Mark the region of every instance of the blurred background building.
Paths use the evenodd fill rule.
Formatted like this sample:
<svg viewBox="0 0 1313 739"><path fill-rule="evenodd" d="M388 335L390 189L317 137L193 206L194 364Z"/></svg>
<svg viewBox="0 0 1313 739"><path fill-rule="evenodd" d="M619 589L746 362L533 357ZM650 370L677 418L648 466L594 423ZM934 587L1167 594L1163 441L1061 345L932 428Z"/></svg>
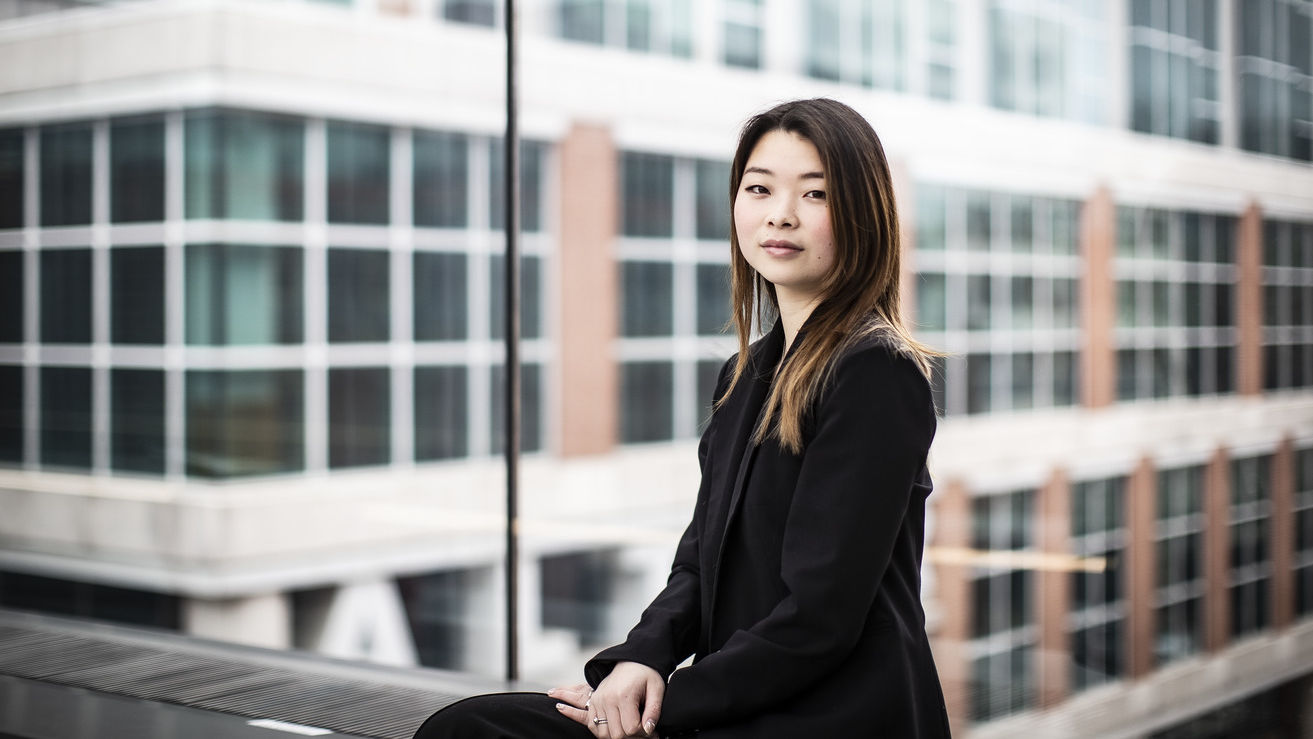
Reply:
<svg viewBox="0 0 1313 739"><path fill-rule="evenodd" d="M949 352L935 379L940 422L924 597L956 730L979 735L1313 736L1313 2L1302 0L530 0L522 4L524 443L521 609L525 676L574 682L592 649L618 639L660 585L697 488L694 448L718 365L736 348L727 334L728 158L745 117L785 98L824 95L847 101L873 121L893 162L905 237L907 305L922 339ZM65 0L0 0L0 606L136 624L278 648L496 674L502 663L502 240L503 10L494 0L195 0L94 3Z"/></svg>

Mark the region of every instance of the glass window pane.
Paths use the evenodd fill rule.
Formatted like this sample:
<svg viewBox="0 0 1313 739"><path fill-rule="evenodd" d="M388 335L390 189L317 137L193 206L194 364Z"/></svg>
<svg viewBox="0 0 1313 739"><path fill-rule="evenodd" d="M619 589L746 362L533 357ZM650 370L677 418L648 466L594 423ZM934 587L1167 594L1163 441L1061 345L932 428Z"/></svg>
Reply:
<svg viewBox="0 0 1313 739"><path fill-rule="evenodd" d="M700 264L696 266L697 294L697 332L702 335L723 334L731 317L730 298L730 276L728 266L721 264Z"/></svg>
<svg viewBox="0 0 1313 739"><path fill-rule="evenodd" d="M663 441L673 438L673 366L668 362L626 362L621 364L621 443Z"/></svg>
<svg viewBox="0 0 1313 739"><path fill-rule="evenodd" d="M301 248L219 244L193 244L185 248L185 327L186 343L196 345L217 345L299 343L303 335L303 264Z"/></svg>
<svg viewBox="0 0 1313 739"><path fill-rule="evenodd" d="M40 371L40 423L41 465L90 469L92 462L92 370L84 367L42 367Z"/></svg>
<svg viewBox="0 0 1313 739"><path fill-rule="evenodd" d="M390 335L390 253L386 250L330 248L328 252L328 338L330 342L354 342L387 341Z"/></svg>
<svg viewBox="0 0 1313 739"><path fill-rule="evenodd" d="M543 417L542 408L541 367L536 364L526 363L521 366L521 451L527 452L540 451L543 447ZM491 367L491 400L490 446L493 454L502 454L505 447L505 368L499 364Z"/></svg>
<svg viewBox="0 0 1313 739"><path fill-rule="evenodd" d="M541 258L533 256L522 256L521 261L521 304L520 308L521 336L529 339L542 337L542 307ZM490 334L493 339L502 339L505 334L505 258L499 254L490 257L490 304L489 317Z"/></svg>
<svg viewBox="0 0 1313 739"><path fill-rule="evenodd" d="M92 285L92 258L90 249L45 249L40 251L40 337L44 343L90 343L92 338L91 301Z"/></svg>
<svg viewBox="0 0 1313 739"><path fill-rule="evenodd" d="M468 369L463 366L419 366L414 369L414 415L415 425L414 454L417 461L464 457L468 452Z"/></svg>
<svg viewBox="0 0 1313 739"><path fill-rule="evenodd" d="M811 0L807 5L807 74L813 78L839 81L841 74L841 42L840 0Z"/></svg>
<svg viewBox="0 0 1313 739"><path fill-rule="evenodd" d="M991 382L991 356L987 354L972 354L967 356L967 413L972 414L988 412L991 408L992 387Z"/></svg>
<svg viewBox="0 0 1313 739"><path fill-rule="evenodd" d="M440 253L416 251L413 255L413 328L415 341L463 340L468 335L467 256L462 253Z"/></svg>
<svg viewBox="0 0 1313 739"><path fill-rule="evenodd" d="M442 4L442 12L444 19L489 27L494 27L496 20L495 6L493 0L445 0Z"/></svg>
<svg viewBox="0 0 1313 739"><path fill-rule="evenodd" d="M384 367L346 368L331 368L328 372L329 418L329 468L338 468L389 463L390 459L391 440L390 435L391 427L390 370Z"/></svg>
<svg viewBox="0 0 1313 739"><path fill-rule="evenodd" d="M967 199L967 243L969 249L979 251L989 251L991 242L991 206L989 193L970 192Z"/></svg>
<svg viewBox="0 0 1313 739"><path fill-rule="evenodd" d="M185 379L186 413L186 467L188 475L206 478L223 478L297 471L304 468L304 379L301 370L188 370Z"/></svg>
<svg viewBox="0 0 1313 739"><path fill-rule="evenodd" d="M700 160L696 164L696 237L700 239L714 240L727 245L731 227L729 196L729 163Z"/></svg>
<svg viewBox="0 0 1313 739"><path fill-rule="evenodd" d="M543 229L541 192L546 146L538 142L522 141L520 146L521 180L521 231L536 232ZM501 138L490 139L490 229L499 230L504 229L504 145Z"/></svg>
<svg viewBox="0 0 1313 739"><path fill-rule="evenodd" d="M942 251L946 246L946 222L945 189L934 186L919 186L916 191L916 249Z"/></svg>
<svg viewBox="0 0 1313 739"><path fill-rule="evenodd" d="M723 26L724 60L726 65L755 69L761 67L761 41L762 33L760 27L728 21Z"/></svg>
<svg viewBox="0 0 1313 739"><path fill-rule="evenodd" d="M163 221L164 217L164 186L165 172L164 149L164 122L159 116L145 118L117 119L110 123L110 193L111 221L119 222Z"/></svg>
<svg viewBox="0 0 1313 739"><path fill-rule="evenodd" d="M1010 281L1012 329L1026 329L1031 328L1034 322L1034 279L1028 276L1022 277L1013 276Z"/></svg>
<svg viewBox="0 0 1313 739"><path fill-rule="evenodd" d="M1017 409L1026 409L1034 406L1034 355L1027 353L1012 354L1011 360L1012 408Z"/></svg>
<svg viewBox="0 0 1313 739"><path fill-rule="evenodd" d="M19 365L0 365L0 463L16 465L23 463L24 435L24 368Z"/></svg>
<svg viewBox="0 0 1313 739"><path fill-rule="evenodd" d="M628 337L651 336L667 336L673 333L673 267L669 262L621 262L622 276L621 282L622 298L621 334Z"/></svg>
<svg viewBox="0 0 1313 739"><path fill-rule="evenodd" d="M621 205L622 211L622 233L627 236L650 237L670 237L673 233L673 158L668 156L625 152L622 157L623 200Z"/></svg>
<svg viewBox="0 0 1313 739"><path fill-rule="evenodd" d="M389 220L390 152L390 129L381 126L333 121L327 124L327 216L330 223L387 224Z"/></svg>
<svg viewBox="0 0 1313 739"><path fill-rule="evenodd" d="M162 474L165 470L165 376L163 370L114 368L110 372L111 466L116 470Z"/></svg>
<svg viewBox="0 0 1313 739"><path fill-rule="evenodd" d="M40 135L40 222L42 226L61 226L90 224L92 219L92 128L90 122L42 127Z"/></svg>
<svg viewBox="0 0 1313 739"><path fill-rule="evenodd" d="M967 329L972 330L989 330L991 323L991 307L992 303L991 294L992 283L991 276L987 274L974 274L967 277Z"/></svg>
<svg viewBox="0 0 1313 739"><path fill-rule="evenodd" d="M0 229L19 228L23 226L25 166L23 130L15 129L0 130Z"/></svg>
<svg viewBox="0 0 1313 739"><path fill-rule="evenodd" d="M1051 281L1054 305L1052 319L1054 328L1073 328L1077 327L1078 311L1077 283L1076 279L1056 278Z"/></svg>
<svg viewBox="0 0 1313 739"><path fill-rule="evenodd" d="M563 38L571 40L602 44L604 36L603 0L562 0L560 4L560 33Z"/></svg>
<svg viewBox="0 0 1313 739"><path fill-rule="evenodd" d="M1031 199L1024 197L1014 197L1011 201L1011 245L1013 251L1024 252L1032 252L1034 245L1034 218Z"/></svg>
<svg viewBox="0 0 1313 739"><path fill-rule="evenodd" d="M23 339L25 306L24 253L19 250L0 251L0 343L21 343Z"/></svg>
<svg viewBox="0 0 1313 739"><path fill-rule="evenodd" d="M111 341L115 343L160 345L164 343L164 281L164 248L159 246L140 247L116 247L110 250Z"/></svg>
<svg viewBox="0 0 1313 739"><path fill-rule="evenodd" d="M185 212L188 219L232 219L298 221L302 219L304 195L304 125L300 119L251 112L205 109L187 112L185 123Z"/></svg>
<svg viewBox="0 0 1313 739"><path fill-rule="evenodd" d="M1053 401L1055 406L1073 405L1076 401L1076 392L1078 385L1078 367L1075 354L1071 352L1055 352L1052 358L1053 366Z"/></svg>
<svg viewBox="0 0 1313 739"><path fill-rule="evenodd" d="M917 305L916 322L917 328L927 331L941 331L947 329L946 318L946 279L944 273L924 272L919 274L916 289L916 301Z"/></svg>
<svg viewBox="0 0 1313 739"><path fill-rule="evenodd" d="M413 139L413 221L415 226L462 228L468 223L468 138L461 134L441 132L415 131Z"/></svg>

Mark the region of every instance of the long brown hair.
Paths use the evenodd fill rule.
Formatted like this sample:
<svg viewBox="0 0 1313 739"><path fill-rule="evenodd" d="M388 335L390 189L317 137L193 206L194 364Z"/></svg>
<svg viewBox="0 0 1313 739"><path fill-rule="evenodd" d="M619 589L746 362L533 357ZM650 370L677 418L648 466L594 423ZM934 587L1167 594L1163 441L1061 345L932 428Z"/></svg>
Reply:
<svg viewBox="0 0 1313 739"><path fill-rule="evenodd" d="M822 283L822 298L809 316L771 390L753 442L759 444L773 434L783 448L795 453L801 453L805 415L833 369L833 360L850 342L877 333L899 352L911 358L928 378L931 371L931 358L941 354L915 340L902 322L900 308L900 245L898 221L890 171L881 142L869 123L852 108L835 100L819 98L786 102L750 118L743 128L731 167L730 202L732 214L749 156L763 135L778 130L798 135L817 147L826 183L826 196L836 252L835 267ZM740 252L736 226L731 229L731 306L739 350L729 388L736 386L746 369L754 320L763 329L779 310L775 287L754 270Z"/></svg>

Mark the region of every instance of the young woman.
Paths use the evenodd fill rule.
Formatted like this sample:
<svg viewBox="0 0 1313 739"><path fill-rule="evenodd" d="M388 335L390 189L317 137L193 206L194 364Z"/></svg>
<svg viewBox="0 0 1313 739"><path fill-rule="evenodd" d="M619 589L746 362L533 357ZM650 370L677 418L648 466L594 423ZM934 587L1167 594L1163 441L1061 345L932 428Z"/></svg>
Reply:
<svg viewBox="0 0 1313 739"><path fill-rule="evenodd" d="M720 371L714 412L698 448L703 476L693 517L679 544L668 582L623 643L598 653L584 668L588 684L537 694L486 696L463 701L431 717L416 737L566 737L697 736L703 739L831 737L944 737L950 734L944 703L926 634L919 592L926 497L932 488L925 462L936 425L928 378L932 351L913 340L899 317L900 240L890 173L878 136L858 113L831 99L786 102L748 120L731 167L733 312L740 350ZM754 321L770 332L750 344Z"/></svg>

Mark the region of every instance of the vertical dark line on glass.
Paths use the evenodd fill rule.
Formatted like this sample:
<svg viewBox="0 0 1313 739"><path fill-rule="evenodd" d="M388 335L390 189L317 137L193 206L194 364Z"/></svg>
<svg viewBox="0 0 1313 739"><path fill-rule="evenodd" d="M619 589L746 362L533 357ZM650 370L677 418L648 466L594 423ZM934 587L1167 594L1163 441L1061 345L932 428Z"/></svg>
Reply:
<svg viewBox="0 0 1313 739"><path fill-rule="evenodd" d="M518 550L517 533L518 503L518 459L521 438L520 367L518 347L520 332L520 269L518 240L520 220L520 172L517 97L516 52L516 20L514 0L505 0L504 20L506 43L506 104L504 208L505 254L505 393L506 530L505 578L506 582L506 676L508 681L518 680L518 635L517 628Z"/></svg>

